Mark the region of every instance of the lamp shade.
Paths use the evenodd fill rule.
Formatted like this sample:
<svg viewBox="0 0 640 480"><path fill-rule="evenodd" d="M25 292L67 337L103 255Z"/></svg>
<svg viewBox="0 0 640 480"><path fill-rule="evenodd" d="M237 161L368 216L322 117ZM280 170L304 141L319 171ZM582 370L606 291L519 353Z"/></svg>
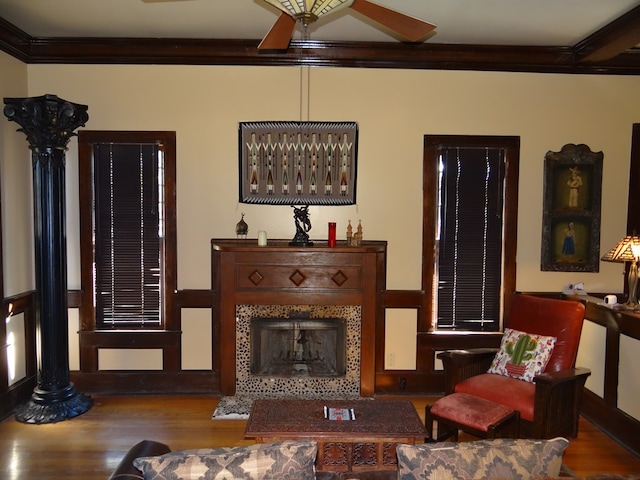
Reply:
<svg viewBox="0 0 640 480"><path fill-rule="evenodd" d="M330 12L334 12L340 9L348 7L353 3L353 0L264 0L268 3L307 25L314 22L320 17Z"/></svg>
<svg viewBox="0 0 640 480"><path fill-rule="evenodd" d="M634 234L632 235L627 235L614 246L604 255L601 258L602 261L616 262L620 263L637 261L640 256L640 236Z"/></svg>

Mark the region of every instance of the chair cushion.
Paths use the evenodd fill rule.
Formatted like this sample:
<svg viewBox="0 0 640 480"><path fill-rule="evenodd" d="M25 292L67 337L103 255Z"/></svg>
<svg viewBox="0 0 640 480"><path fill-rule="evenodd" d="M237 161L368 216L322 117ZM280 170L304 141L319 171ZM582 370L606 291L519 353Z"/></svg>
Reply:
<svg viewBox="0 0 640 480"><path fill-rule="evenodd" d="M499 422L511 414L514 410L501 404L495 403L485 399L462 393L454 393L438 399L431 407L430 411L432 415L446 420L450 420L462 425L468 426L477 430L487 432L490 426Z"/></svg>
<svg viewBox="0 0 640 480"><path fill-rule="evenodd" d="M455 386L455 393L464 393L489 400L506 406L512 409L520 412L520 417L533 422L534 412L535 384L506 376L489 373L485 373L466 379Z"/></svg>
<svg viewBox="0 0 640 480"><path fill-rule="evenodd" d="M512 377L532 382L537 375L543 372L550 358L557 340L556 337L539 335L506 328L502 339L500 348L493 360L488 372Z"/></svg>
<svg viewBox="0 0 640 480"><path fill-rule="evenodd" d="M552 299L523 294L515 294L512 298L509 310L505 319L505 328L513 329L557 338L552 355L544 371L549 372L555 372L574 367L584 318L585 307L582 303L575 301Z"/></svg>
<svg viewBox="0 0 640 480"><path fill-rule="evenodd" d="M413 445L399 444L397 448L398 464L398 480L474 479L486 478L527 480L541 478L558 477L561 467L563 453L569 443L566 439L559 437L549 440L503 439L455 443L447 442Z"/></svg>

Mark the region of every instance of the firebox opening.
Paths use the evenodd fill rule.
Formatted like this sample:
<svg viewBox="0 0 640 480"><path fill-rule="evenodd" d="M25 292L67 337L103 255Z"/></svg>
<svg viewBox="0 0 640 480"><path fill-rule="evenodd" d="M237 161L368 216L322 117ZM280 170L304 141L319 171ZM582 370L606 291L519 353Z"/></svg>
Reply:
<svg viewBox="0 0 640 480"><path fill-rule="evenodd" d="M339 318L309 318L306 312L297 312L289 318L251 318L250 323L250 374L277 377L304 376L338 377L346 375L346 320Z"/></svg>

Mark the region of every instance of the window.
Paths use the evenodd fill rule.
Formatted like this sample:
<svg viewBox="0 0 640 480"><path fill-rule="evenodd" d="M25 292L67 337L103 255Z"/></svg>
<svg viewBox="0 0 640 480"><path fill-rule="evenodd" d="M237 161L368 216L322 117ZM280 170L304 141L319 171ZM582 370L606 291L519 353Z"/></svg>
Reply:
<svg viewBox="0 0 640 480"><path fill-rule="evenodd" d="M82 279L83 283L83 310L90 313L90 320L96 330L115 329L165 329L170 295L175 289L173 282L175 266L175 193L171 186L175 184L175 135L170 132L101 132L81 131L79 137L80 154Z"/></svg>
<svg viewBox="0 0 640 480"><path fill-rule="evenodd" d="M422 287L429 293L432 329L447 330L496 331L500 329L500 319L505 306L505 299L515 288L515 244L517 221L517 201L518 139L513 137L489 137L427 136L425 140L425 183L424 187L425 205L424 237L425 259L432 258L432 262L426 261Z"/></svg>

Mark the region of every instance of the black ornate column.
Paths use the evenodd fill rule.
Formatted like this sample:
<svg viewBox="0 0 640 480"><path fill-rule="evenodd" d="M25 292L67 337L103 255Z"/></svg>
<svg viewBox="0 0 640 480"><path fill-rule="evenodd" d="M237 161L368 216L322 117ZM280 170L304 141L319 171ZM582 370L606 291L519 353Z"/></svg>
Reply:
<svg viewBox="0 0 640 480"><path fill-rule="evenodd" d="M26 134L32 154L33 177L36 292L38 302L37 323L39 348L38 355L38 382L28 403L18 408L15 415L16 420L26 423L52 423L75 417L89 410L93 404L91 398L77 393L74 386L70 381L68 331L65 181L65 156L66 146L76 128L84 125L88 119L87 106L64 101L53 94L38 97L24 98L5 98L4 114L10 121L14 121L23 127L17 130Z"/></svg>

